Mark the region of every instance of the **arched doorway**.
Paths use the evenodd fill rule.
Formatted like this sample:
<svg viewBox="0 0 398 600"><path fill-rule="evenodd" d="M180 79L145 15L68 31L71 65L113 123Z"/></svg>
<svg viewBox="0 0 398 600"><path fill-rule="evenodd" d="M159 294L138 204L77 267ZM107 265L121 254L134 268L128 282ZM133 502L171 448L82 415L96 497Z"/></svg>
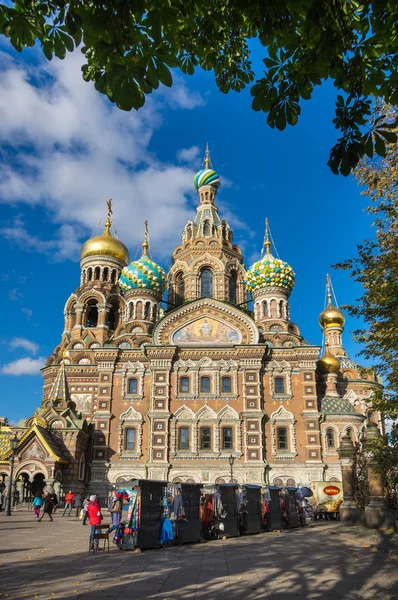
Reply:
<svg viewBox="0 0 398 600"><path fill-rule="evenodd" d="M43 492L43 490L46 484L45 483L45 478L44 474L39 472L34 475L33 480L31 486L31 491L33 498L37 492Z"/></svg>

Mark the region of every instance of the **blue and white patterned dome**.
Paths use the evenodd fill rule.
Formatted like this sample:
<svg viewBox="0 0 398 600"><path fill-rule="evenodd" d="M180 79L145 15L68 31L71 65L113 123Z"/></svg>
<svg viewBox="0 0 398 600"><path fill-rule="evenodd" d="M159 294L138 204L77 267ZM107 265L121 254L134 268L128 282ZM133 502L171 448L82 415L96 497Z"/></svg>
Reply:
<svg viewBox="0 0 398 600"><path fill-rule="evenodd" d="M164 293L166 274L162 267L151 261L147 255L143 254L138 260L131 262L128 266L123 268L119 280L119 285L123 290L142 289L146 289Z"/></svg>

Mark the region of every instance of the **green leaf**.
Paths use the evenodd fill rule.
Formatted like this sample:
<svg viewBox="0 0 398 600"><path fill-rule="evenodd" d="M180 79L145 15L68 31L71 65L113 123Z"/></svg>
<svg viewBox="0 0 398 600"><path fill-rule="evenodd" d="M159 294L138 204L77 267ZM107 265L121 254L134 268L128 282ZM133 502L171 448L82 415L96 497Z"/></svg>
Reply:
<svg viewBox="0 0 398 600"><path fill-rule="evenodd" d="M278 130L282 130L285 129L286 125L286 116L284 108L280 108L277 113L275 121L275 124Z"/></svg>
<svg viewBox="0 0 398 600"><path fill-rule="evenodd" d="M170 71L166 65L162 62L155 58L156 68L157 66L157 71L160 82L164 85L168 87L172 87L172 76Z"/></svg>
<svg viewBox="0 0 398 600"><path fill-rule="evenodd" d="M386 149L384 140L379 136L376 131L374 138L375 140L375 150L378 155L382 157L386 157Z"/></svg>

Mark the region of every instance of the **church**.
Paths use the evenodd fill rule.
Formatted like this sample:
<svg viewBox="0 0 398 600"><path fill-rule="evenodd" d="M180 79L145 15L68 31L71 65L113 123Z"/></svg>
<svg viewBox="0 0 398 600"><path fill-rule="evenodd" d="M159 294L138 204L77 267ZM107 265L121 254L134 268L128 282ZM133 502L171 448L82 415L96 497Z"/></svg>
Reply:
<svg viewBox="0 0 398 600"><path fill-rule="evenodd" d="M314 481L337 481L342 478L337 451L341 437L349 430L354 441L359 438L366 418L380 422L380 415L371 412L370 400L374 390L382 387L377 375L361 368L346 355L343 342L344 316L332 298L330 279L327 283L327 306L319 315L321 346L310 345L290 317L289 299L295 283L294 269L286 262L274 256L267 224L262 258L246 269L241 249L234 243L232 227L219 214L216 199L221 179L211 164L208 149L201 169L193 179L199 197L195 217L184 226L180 243L175 247L167 274L155 261L150 251L147 225L144 232L141 258L130 262L128 248L112 234L112 207L109 199L104 234L88 239L81 248L79 285L66 301L62 337L42 371L44 380L42 404L30 418L22 419L16 427L0 426L0 481L7 478L11 453L10 440L16 431L19 440L14 473L17 488L24 497L48 484L60 493L68 489L106 495L112 484L138 478L210 484L229 482L286 485L307 485Z"/></svg>

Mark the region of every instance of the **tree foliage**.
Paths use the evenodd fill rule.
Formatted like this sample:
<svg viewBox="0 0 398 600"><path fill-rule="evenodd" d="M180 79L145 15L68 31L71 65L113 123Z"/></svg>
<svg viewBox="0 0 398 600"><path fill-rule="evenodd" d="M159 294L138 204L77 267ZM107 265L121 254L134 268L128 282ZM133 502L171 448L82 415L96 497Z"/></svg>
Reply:
<svg viewBox="0 0 398 600"><path fill-rule="evenodd" d="M379 411L389 420L389 431L373 442L371 447L376 463L376 470L381 474L388 504L398 509L398 310L398 142L391 136L387 142L382 156L363 158L353 173L359 184L364 188L362 193L371 201L367 211L374 215L375 238L363 241L358 247L358 257L337 266L351 271L351 276L362 285L363 293L355 306L346 307L351 314L364 320L365 327L354 332L356 339L365 345L361 353L366 357L376 361L376 370L384 376L385 388L383 392L376 392L372 400L372 408ZM370 128L375 123L395 123L397 116L397 109L380 101L376 103L371 119Z"/></svg>
<svg viewBox="0 0 398 600"><path fill-rule="evenodd" d="M360 354L375 361L377 371L384 376L385 392L383 396L376 395L375 400L376 404L392 418L398 417L398 196L398 144L391 136L391 141L386 144L384 157L363 158L354 172L359 184L364 187L363 193L371 202L367 210L374 216L375 238L362 241L358 246L358 257L336 266L350 271L350 276L361 284L363 293L355 305L346 307L351 315L361 318L365 323L365 327L354 332L356 340L365 345ZM370 127L374 122L383 123L394 123L397 117L397 109L389 105L378 103L371 118Z"/></svg>
<svg viewBox="0 0 398 600"><path fill-rule="evenodd" d="M371 95L382 98L391 104L398 103L398 78L397 67L398 21L396 0L108 0L102 3L95 0L68 0L50 1L16 0L7 4L0 4L0 30L18 51L39 41L47 58L62 58L80 44L86 61L82 68L84 80L95 82L95 88L124 110L139 109L145 103L145 97L161 85L172 86L172 69L176 68L191 76L197 68L213 71L218 88L225 93L231 90L239 92L250 84L253 110L265 112L269 127L280 129L297 123L301 110L301 101L310 99L315 88L330 78L339 92L337 97L334 124L340 136L330 155L329 165L333 172L347 175L365 153L384 155L386 142L392 142L392 123L374 122L372 131L363 130L371 109ZM253 72L250 39L257 39L264 48L263 73L258 75Z"/></svg>

